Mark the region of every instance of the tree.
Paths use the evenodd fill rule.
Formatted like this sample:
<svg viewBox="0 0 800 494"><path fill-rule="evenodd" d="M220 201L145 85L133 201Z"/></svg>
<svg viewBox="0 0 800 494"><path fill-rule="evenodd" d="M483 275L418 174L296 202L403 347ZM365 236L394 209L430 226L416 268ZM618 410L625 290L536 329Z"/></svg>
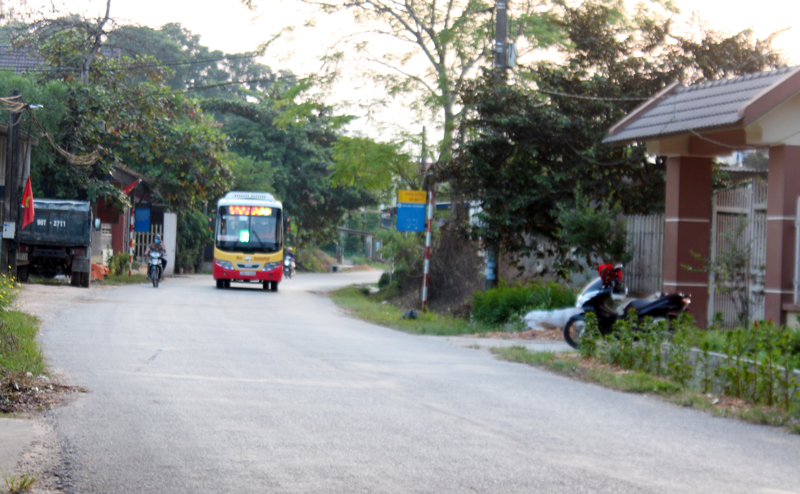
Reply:
<svg viewBox="0 0 800 494"><path fill-rule="evenodd" d="M331 179L333 184L339 186L354 186L372 193L381 201L390 202L394 192L398 187L414 190L421 188L419 164L414 162L408 154L401 151L402 144L383 143L364 137L356 137L340 136L333 146L332 156L334 163Z"/></svg>
<svg viewBox="0 0 800 494"><path fill-rule="evenodd" d="M366 86L373 87L377 83L385 89L385 96L377 101L363 102L362 110L371 115L374 110L382 108L394 97L410 96L403 101L423 121L434 120L441 132L439 142L437 164L447 163L451 157L454 130L461 116L456 97L482 65L491 64L494 2L482 0L455 0L447 2L428 0L410 0L403 2L380 0L337 0L331 1L303 0L328 14L350 11L357 23L364 27L364 31L347 35L329 49L323 59L323 76L312 76L316 80L338 79L340 67L349 60L358 60L358 72ZM560 38L548 10L537 1L512 2L515 34L526 37L530 50L550 46ZM242 0L247 6L254 7L254 0ZM391 48L386 48L386 41L391 41Z"/></svg>
<svg viewBox="0 0 800 494"><path fill-rule="evenodd" d="M94 52L98 30L83 31L81 22L66 24L60 19L47 29L41 24L32 32L41 43L37 49L50 69L38 75L43 86L58 90L61 97L58 107L62 109L59 120L51 123L48 130L60 148L74 155L98 154L99 159L93 163L77 166L59 153L48 152L45 160L36 161L34 179L47 196L94 200L103 197L123 204L128 200L106 180L116 164L123 164L155 180L161 197L168 205L183 206L221 194L228 187L230 178L225 138L213 121L201 113L197 101L167 87L164 80L170 72L153 59L145 56L116 58L101 50ZM89 50L95 55L87 56L84 50Z"/></svg>
<svg viewBox="0 0 800 494"><path fill-rule="evenodd" d="M144 26L124 25L108 33L107 48L118 50L123 55L132 58L143 55L151 56L173 71L165 81L172 89L191 90L199 97L212 98L244 99L249 91L264 91L274 82L287 74L275 74L266 65L256 62L256 58L263 53L258 50L250 53L226 54L219 50L212 50L200 43L200 36L192 33L178 23L168 23L157 29Z"/></svg>
<svg viewBox="0 0 800 494"><path fill-rule="evenodd" d="M270 95L254 94L257 102L217 100L204 100L204 107L222 116L225 122L224 129L231 140L230 149L240 157L236 166L241 170L253 170L251 175L239 175L235 185L245 187L268 187L283 203L297 230L297 238L301 244L308 242L327 243L335 238L336 230L346 211L353 210L376 203L375 196L363 189L333 184L331 178L333 162L331 154L337 139L338 119L329 115L330 108L318 108L299 120L283 123L285 111L277 108L274 102L280 99L287 86L278 83Z"/></svg>
<svg viewBox="0 0 800 494"><path fill-rule="evenodd" d="M541 61L520 70L528 84L511 84L503 75L487 71L480 79L464 87L460 100L470 115L459 132L464 144L451 166L442 171L442 179L450 180L455 188L482 205L481 223L472 233L500 246L505 251L565 258L570 246L559 242L558 204L574 208L576 185L591 201L619 203L624 213L646 213L663 209L666 164L662 158L649 159L642 144L615 148L601 143L608 129L637 105L674 80L691 81L776 67L782 60L771 50L769 41L754 40L747 33L726 37L712 31L703 31L690 38L673 35L670 21L642 9L632 16L615 3L598 0L573 6L561 5L556 22L569 38L563 63ZM536 250L540 240L553 242L550 251ZM699 56L724 52L725 56Z"/></svg>

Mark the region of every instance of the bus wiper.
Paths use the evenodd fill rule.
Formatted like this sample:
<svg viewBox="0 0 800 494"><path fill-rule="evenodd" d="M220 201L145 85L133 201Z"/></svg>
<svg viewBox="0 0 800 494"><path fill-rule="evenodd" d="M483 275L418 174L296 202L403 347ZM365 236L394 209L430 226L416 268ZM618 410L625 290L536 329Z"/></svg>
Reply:
<svg viewBox="0 0 800 494"><path fill-rule="evenodd" d="M249 231L251 238L256 238L263 251L266 251L267 249L266 245L261 241L258 235L254 234L254 233L251 228Z"/></svg>

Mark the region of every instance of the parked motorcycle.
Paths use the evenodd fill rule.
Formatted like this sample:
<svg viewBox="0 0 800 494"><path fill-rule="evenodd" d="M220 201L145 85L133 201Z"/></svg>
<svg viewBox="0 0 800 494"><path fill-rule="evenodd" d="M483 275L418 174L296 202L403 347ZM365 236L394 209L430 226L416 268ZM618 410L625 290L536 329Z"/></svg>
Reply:
<svg viewBox="0 0 800 494"><path fill-rule="evenodd" d="M634 299L627 303L621 313L616 312L614 297L627 293L622 284L622 275L621 268L606 264L599 267L600 279L595 281L585 288L578 298L577 306L582 308L583 312L570 317L564 328L564 337L566 342L574 348L578 348L582 336L585 329L585 316L587 312L593 312L596 316L599 332L604 336L613 333L616 321L625 317L630 310L635 310L638 321L643 321L647 316L656 319L660 318L671 320L677 317L686 310L691 301L689 295L680 293L666 294L657 294L651 299Z"/></svg>
<svg viewBox="0 0 800 494"><path fill-rule="evenodd" d="M284 276L288 278L292 278L295 273L295 262L293 258L285 257L283 262L284 266Z"/></svg>
<svg viewBox="0 0 800 494"><path fill-rule="evenodd" d="M161 260L161 253L156 251L152 251L149 253L148 268L147 273L148 278L152 283L154 288L157 288L162 275L163 267Z"/></svg>

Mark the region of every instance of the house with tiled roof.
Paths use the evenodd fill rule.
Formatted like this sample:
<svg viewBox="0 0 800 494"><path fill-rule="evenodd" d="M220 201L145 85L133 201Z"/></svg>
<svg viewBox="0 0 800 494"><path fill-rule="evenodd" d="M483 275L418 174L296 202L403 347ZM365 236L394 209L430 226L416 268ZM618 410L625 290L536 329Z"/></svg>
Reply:
<svg viewBox="0 0 800 494"><path fill-rule="evenodd" d="M29 71L42 69L44 66L44 62L38 55L32 54L29 49L24 49L14 48L8 45L0 45L0 70L12 70L17 74Z"/></svg>

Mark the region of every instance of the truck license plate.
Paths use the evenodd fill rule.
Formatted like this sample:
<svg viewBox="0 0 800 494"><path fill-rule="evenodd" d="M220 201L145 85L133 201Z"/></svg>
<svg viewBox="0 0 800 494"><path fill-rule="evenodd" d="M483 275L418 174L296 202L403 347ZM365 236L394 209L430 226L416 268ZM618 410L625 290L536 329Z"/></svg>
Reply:
<svg viewBox="0 0 800 494"><path fill-rule="evenodd" d="M257 272L253 271L240 271L240 275L245 276L255 276Z"/></svg>
<svg viewBox="0 0 800 494"><path fill-rule="evenodd" d="M16 257L18 261L27 261L28 259L28 253L26 252L18 252Z"/></svg>

